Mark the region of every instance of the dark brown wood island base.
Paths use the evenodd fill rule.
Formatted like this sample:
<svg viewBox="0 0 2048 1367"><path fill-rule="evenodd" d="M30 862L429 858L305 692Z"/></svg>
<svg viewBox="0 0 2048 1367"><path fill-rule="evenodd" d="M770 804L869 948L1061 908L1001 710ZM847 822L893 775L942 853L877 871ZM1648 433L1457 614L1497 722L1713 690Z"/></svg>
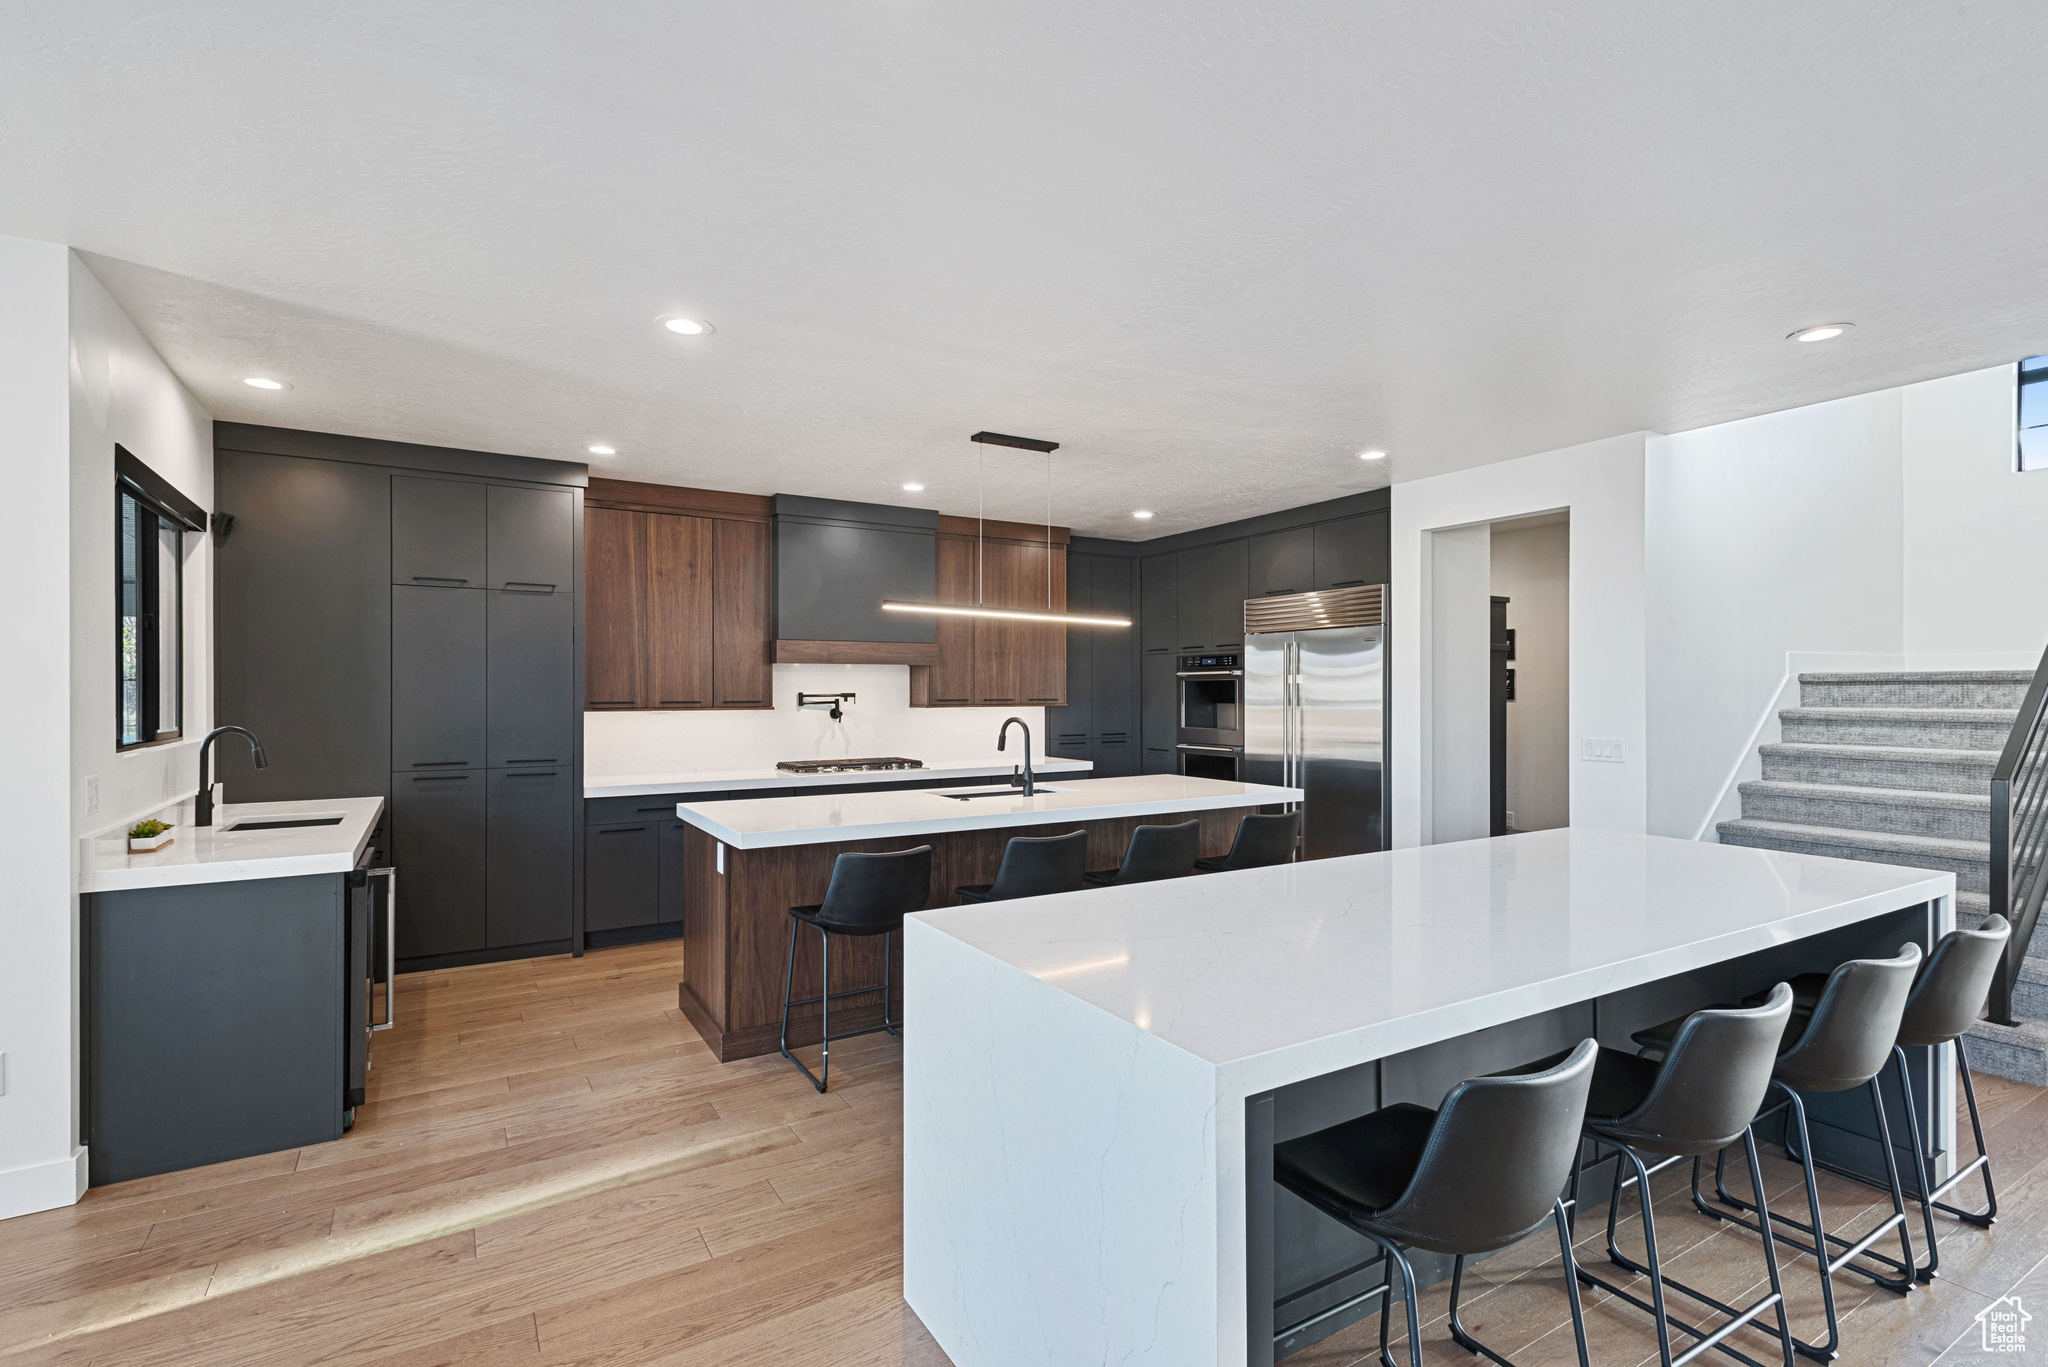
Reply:
<svg viewBox="0 0 2048 1367"><path fill-rule="evenodd" d="M835 857L842 852L886 852L931 844L934 854L930 907L951 906L956 886L993 881L1007 840L1014 835L1044 836L1080 829L1089 832L1089 869L1116 868L1136 827L1199 819L1201 857L1226 854L1241 816L1257 807L1256 799L1246 806L903 835L892 838L746 849L724 844L693 824L685 832L687 899L684 978L679 987L679 1007L722 1062L775 1053L778 1049L791 907L818 904L826 891ZM835 943L835 991L871 981L878 991L835 1006L834 1033L879 1024L882 940L841 939ZM820 993L820 953L816 934L798 935L792 995L800 998ZM816 1005L791 1012L790 1044L811 1046L820 1036ZM902 1001L901 937L893 937L892 1008Z"/></svg>

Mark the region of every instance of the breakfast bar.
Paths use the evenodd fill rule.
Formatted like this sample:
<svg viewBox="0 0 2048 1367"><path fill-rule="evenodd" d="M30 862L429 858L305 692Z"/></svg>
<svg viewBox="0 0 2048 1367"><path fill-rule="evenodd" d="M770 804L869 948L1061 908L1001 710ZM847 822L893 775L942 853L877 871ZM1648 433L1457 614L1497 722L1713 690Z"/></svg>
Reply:
<svg viewBox="0 0 2048 1367"><path fill-rule="evenodd" d="M1926 950L1953 925L1954 874L1584 828L1569 828L923 914L906 918L904 1297L958 1367L1014 1367L1044 1362L1261 1366L1348 1321L1338 1316L1296 1338L1286 1332L1364 1285L1326 1280L1363 1256L1359 1241L1273 1184L1273 1144L1404 1100L1434 1107L1459 1080L1527 1063L1589 1037L1626 1049L1634 1029L1854 957L1889 956L1908 940ZM1938 1168L1953 1160L1952 1064L1943 1045L1912 1060ZM1855 1130L1855 1114L1814 1106L1816 1152L1867 1170L1876 1145Z"/></svg>
<svg viewBox="0 0 2048 1367"><path fill-rule="evenodd" d="M684 857L688 891L685 927L685 976L679 987L679 1007L722 1062L775 1052L779 1045L790 907L819 903L839 853L893 851L928 843L934 848L930 907L950 907L955 886L992 880L1010 836L1087 831L1090 868L1115 868L1136 826L1200 820L1200 855L1227 853L1242 814L1300 799L1299 789L1170 775L1043 781L1032 795L1006 785L678 803L675 813L686 825ZM835 960L834 983L882 982L882 943L855 941ZM793 994L800 998L818 993L822 967L817 947L807 939L796 950ZM874 999L834 1009L834 1030L874 1025L883 1018L879 990ZM819 1034L817 1010L813 1006L791 1013L790 1044L815 1044ZM893 937L893 1007L902 1003L902 937Z"/></svg>

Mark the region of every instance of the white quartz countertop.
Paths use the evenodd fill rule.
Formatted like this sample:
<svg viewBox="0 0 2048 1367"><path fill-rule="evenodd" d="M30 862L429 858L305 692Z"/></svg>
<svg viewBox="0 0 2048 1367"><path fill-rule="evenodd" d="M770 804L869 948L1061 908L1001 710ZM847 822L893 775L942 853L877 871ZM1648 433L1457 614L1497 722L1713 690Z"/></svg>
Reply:
<svg viewBox="0 0 2048 1367"><path fill-rule="evenodd" d="M130 854L126 847L126 825L83 842L80 891L86 893L347 872L355 868L382 811L384 798L356 798L223 805L216 810L212 827L195 827L190 799L156 818L172 823L173 844L153 854ZM341 815L339 824L242 831L231 830L238 822L287 819L316 815Z"/></svg>
<svg viewBox="0 0 2048 1367"><path fill-rule="evenodd" d="M1230 1072L1247 1093L1671 976L1955 892L1953 874L1684 840L1572 828L921 913L912 918Z"/></svg>
<svg viewBox="0 0 2048 1367"><path fill-rule="evenodd" d="M780 789L811 790L851 784L899 782L912 783L943 779L1001 776L1011 774L1016 762L977 759L928 762L920 769L816 774L791 773L771 767L597 776L585 775L584 797L589 799L749 789ZM1034 760L1035 773L1072 776L1092 771L1092 761L1043 758Z"/></svg>
<svg viewBox="0 0 2048 1367"><path fill-rule="evenodd" d="M1000 828L1207 810L1253 807L1300 800L1299 789L1169 775L1150 775L1097 779L1053 779L1031 798L1016 794L955 799L927 790L813 795L677 804L677 817L732 847L747 849L910 836L957 830Z"/></svg>

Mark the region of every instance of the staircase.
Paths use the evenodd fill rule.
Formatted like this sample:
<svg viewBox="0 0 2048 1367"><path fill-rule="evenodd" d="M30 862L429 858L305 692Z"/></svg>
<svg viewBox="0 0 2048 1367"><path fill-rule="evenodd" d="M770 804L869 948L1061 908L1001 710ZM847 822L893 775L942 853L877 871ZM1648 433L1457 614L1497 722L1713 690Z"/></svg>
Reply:
<svg viewBox="0 0 2048 1367"><path fill-rule="evenodd" d="M1991 777L2033 676L2025 671L1900 673L1817 673L1800 675L1800 707L1781 711L1782 741L1761 746L1762 779L1740 784L1742 817L1717 826L1721 843L1941 870L1957 875L1957 924L1973 927L1989 912ZM2013 989L2017 1029L1980 1021L1968 1036L1972 1068L2040 1086L2048 1086L2048 944L2035 937Z"/></svg>

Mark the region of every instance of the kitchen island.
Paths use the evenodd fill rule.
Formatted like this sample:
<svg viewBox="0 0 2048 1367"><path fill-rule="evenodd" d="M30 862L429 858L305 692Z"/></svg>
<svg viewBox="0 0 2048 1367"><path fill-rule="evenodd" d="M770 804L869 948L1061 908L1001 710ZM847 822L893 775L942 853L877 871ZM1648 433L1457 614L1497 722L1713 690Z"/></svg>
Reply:
<svg viewBox="0 0 2048 1367"><path fill-rule="evenodd" d="M1199 819L1202 857L1226 853L1242 814L1299 798L1296 789L1164 775L1042 782L1036 795L963 787L961 796L930 789L679 803L675 814L686 824L684 868L689 890L685 928L685 978L679 986L679 1007L723 1062L775 1052L779 1044L790 907L820 902L839 852L888 852L930 843L934 850L930 907L950 907L956 886L992 881L1010 836L1088 831L1090 869L1115 868L1136 826ZM835 992L856 983L882 981L882 943L857 939L835 948ZM793 996L818 994L821 968L815 936L799 939ZM880 991L834 1010L835 1031L880 1023ZM815 1043L820 1030L815 1006L791 1013L791 1044ZM901 1002L901 937L890 976Z"/></svg>
<svg viewBox="0 0 2048 1367"><path fill-rule="evenodd" d="M1589 1036L1631 1051L1630 1031L1851 957L1891 955L1907 939L1926 949L1953 925L1953 874L1588 829L1562 829L910 916L906 923L904 1124L904 1297L958 1367L1062 1363L1261 1366L1378 1308L1369 1303L1317 1319L1371 1286L1370 1248L1274 1185L1272 1145L1400 1101L1435 1107L1460 1079L1530 1062ZM1876 1163L1869 1110L1811 1098L1816 1153L1867 1170ZM1953 1063L1944 1049L1908 1051L1942 1167L1954 1152Z"/></svg>

